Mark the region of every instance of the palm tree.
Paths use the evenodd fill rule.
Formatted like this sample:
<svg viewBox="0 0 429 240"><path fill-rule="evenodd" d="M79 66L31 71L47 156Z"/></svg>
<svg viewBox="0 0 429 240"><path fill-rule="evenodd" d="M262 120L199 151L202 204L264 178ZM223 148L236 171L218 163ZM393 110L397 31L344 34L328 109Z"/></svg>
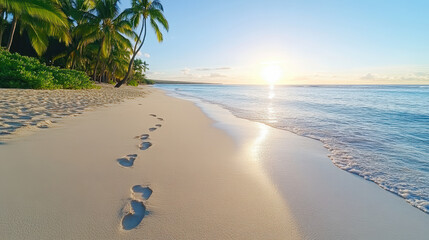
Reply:
<svg viewBox="0 0 429 240"><path fill-rule="evenodd" d="M148 62L147 64L145 60L142 65L144 67L142 67L144 72L147 72L145 71L149 70L149 69L148 65L149 66Z"/></svg>
<svg viewBox="0 0 429 240"><path fill-rule="evenodd" d="M100 45L99 50L97 54L93 71L93 80L95 80L97 76L97 70L102 56L105 57L109 54L112 48L112 42L117 42L119 46L126 48L130 43L128 39L121 34L124 34L130 37L134 37L131 24L128 20L123 18L119 13L119 8L118 6L119 0L96 0L93 12L87 12L85 17L88 21L76 27L76 34L82 36L82 39L78 47L84 47L91 43L98 42Z"/></svg>
<svg viewBox="0 0 429 240"><path fill-rule="evenodd" d="M26 32L30 40L32 46L39 56L47 49L48 39L49 36L55 37L66 44L70 44L70 37L68 31L69 25L65 14L60 10L57 0L0 0L0 9L6 10L8 13L13 15L7 46L7 50L10 50L18 23L20 23L20 33Z"/></svg>
<svg viewBox="0 0 429 240"><path fill-rule="evenodd" d="M0 7L0 47L2 46L2 42L4 30L6 29L7 23L8 14L6 10Z"/></svg>
<svg viewBox="0 0 429 240"><path fill-rule="evenodd" d="M114 41L112 44L112 48L110 53L103 65L102 70L100 73L103 76L105 73L106 75L110 72L112 64L120 68L118 72L118 73L123 72L127 65L123 66L124 61L126 65L129 61L132 49L131 43L129 41L127 46L122 46L120 42L118 42Z"/></svg>
<svg viewBox="0 0 429 240"><path fill-rule="evenodd" d="M77 26L88 22L87 13L91 11L95 6L95 0L60 0L62 10L67 16L70 23L71 30L72 42L65 51L55 56L53 60L55 61L59 59L65 58L65 67L72 69L78 68L83 66L83 65L87 64L88 60L85 56L89 55L85 53L81 44L82 36L76 33Z"/></svg>
<svg viewBox="0 0 429 240"><path fill-rule="evenodd" d="M158 25L159 23L167 32L169 29L169 25L163 13L163 6L159 0L132 0L132 7L124 11L122 15L129 17L131 21L134 28L138 27L142 20L140 31L135 43L132 56L128 66L128 70L127 73L123 79L117 83L115 87L119 87L128 80L128 76L129 77L132 70L133 63L137 54L143 46L146 37L147 29L147 21L149 21L156 34L158 42L163 42L163 35Z"/></svg>
<svg viewBox="0 0 429 240"><path fill-rule="evenodd" d="M114 48L111 53L109 61L107 65L110 77L109 79L114 81L116 82L117 77L124 77L126 73L125 71L129 61L132 49L131 50L131 46L129 49Z"/></svg>

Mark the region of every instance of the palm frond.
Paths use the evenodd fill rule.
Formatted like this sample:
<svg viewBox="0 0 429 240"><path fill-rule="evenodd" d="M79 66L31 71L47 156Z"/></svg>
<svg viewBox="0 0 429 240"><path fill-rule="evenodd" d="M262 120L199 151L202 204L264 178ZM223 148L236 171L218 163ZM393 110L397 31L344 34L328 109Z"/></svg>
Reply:
<svg viewBox="0 0 429 240"><path fill-rule="evenodd" d="M0 7L4 8L15 15L19 16L22 14L27 14L37 19L43 20L55 25L68 27L68 23L66 15L62 12L58 5L52 1L46 0L0 0Z"/></svg>
<svg viewBox="0 0 429 240"><path fill-rule="evenodd" d="M152 0L151 7L152 7L159 10L164 11L163 6L159 0L154 0L153 2Z"/></svg>
<svg viewBox="0 0 429 240"><path fill-rule="evenodd" d="M158 26L155 20L151 18L150 21L151 25L154 30L155 33L157 37L158 42L162 42L163 40L163 35Z"/></svg>
<svg viewBox="0 0 429 240"><path fill-rule="evenodd" d="M167 32L169 31L169 24L164 15L160 10L151 8L150 10L149 8L149 14L151 18L160 23Z"/></svg>

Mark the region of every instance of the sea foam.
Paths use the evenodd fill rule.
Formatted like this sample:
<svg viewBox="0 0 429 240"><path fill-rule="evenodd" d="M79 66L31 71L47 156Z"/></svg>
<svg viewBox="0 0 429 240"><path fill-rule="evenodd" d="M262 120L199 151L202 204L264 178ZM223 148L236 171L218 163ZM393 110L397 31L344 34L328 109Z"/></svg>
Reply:
<svg viewBox="0 0 429 240"><path fill-rule="evenodd" d="M334 164L340 168L377 184L384 189L394 193L403 198L409 203L425 212L429 212L429 89L425 86L279 86L274 87L260 86L195 85L194 85L159 85L159 87L182 96L194 97L205 101L223 106L239 117L267 124L271 126L321 141L330 152L329 156Z"/></svg>

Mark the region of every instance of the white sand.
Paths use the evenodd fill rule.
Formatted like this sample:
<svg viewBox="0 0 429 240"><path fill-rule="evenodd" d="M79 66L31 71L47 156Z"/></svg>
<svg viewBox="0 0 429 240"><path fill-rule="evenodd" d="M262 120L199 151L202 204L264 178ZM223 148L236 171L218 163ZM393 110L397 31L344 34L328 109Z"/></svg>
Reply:
<svg viewBox="0 0 429 240"><path fill-rule="evenodd" d="M381 189L376 185L339 169L332 164L320 142L235 117L225 110L212 105L200 104L205 112L216 121L211 120L190 102L166 96L156 89L148 97L125 101L120 104L85 113L75 118L66 119L53 128L40 131L36 134L19 138L0 146L0 239L300 239L426 239L429 234L429 216L408 204L402 199ZM137 215L146 208L147 216L133 229L136 216L128 215L132 200ZM122 230L121 221L126 216L126 225L132 230ZM141 140L133 137L148 133L150 138ZM157 124L162 124L155 131L148 131Z"/></svg>
<svg viewBox="0 0 429 240"><path fill-rule="evenodd" d="M213 123L192 103L172 98L156 91L145 98L128 100L124 103L85 113L78 117L66 119L54 127L0 145L0 239L299 239L299 232L289 209L256 162L249 161L253 156L237 145L225 132L213 127ZM137 214L143 212L143 203L148 213L137 227L127 231L122 229L122 218L128 215L132 199ZM136 185L149 186L154 192L145 201L139 192L132 193L131 188ZM131 168L121 166L116 160L122 157L122 163L134 163ZM127 216L126 226L132 228L134 216ZM150 134L147 140L135 139L140 134ZM163 125L152 132L148 130L157 124ZM152 113L163 118L164 122L148 114ZM151 146L146 145L141 142L151 142Z"/></svg>
<svg viewBox="0 0 429 240"><path fill-rule="evenodd" d="M44 128L53 127L52 123L56 123L66 116L75 116L81 114L86 110L90 110L104 105L119 103L126 99L144 96L145 93L138 88L125 86L119 89L114 89L113 85L105 84L98 84L102 89L80 90L42 90L20 89L0 89L0 142L15 138L15 135L21 135L33 132L39 128Z"/></svg>

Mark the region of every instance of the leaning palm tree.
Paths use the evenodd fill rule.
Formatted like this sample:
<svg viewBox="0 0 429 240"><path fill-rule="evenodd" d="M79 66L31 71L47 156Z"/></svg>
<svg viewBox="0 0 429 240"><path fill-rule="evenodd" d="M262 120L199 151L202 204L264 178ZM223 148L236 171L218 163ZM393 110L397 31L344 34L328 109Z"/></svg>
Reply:
<svg viewBox="0 0 429 240"><path fill-rule="evenodd" d="M62 42L69 44L70 42L70 37L68 33L69 25L66 16L59 7L57 0L0 0L0 9L4 10L13 15L7 46L7 50L10 50L18 23L20 23L20 29L21 35L24 31L27 33L33 47L39 56L47 49L48 39L50 36L58 38Z"/></svg>
<svg viewBox="0 0 429 240"><path fill-rule="evenodd" d="M120 0L96 0L93 13L88 11L85 16L88 20L84 23L77 26L75 34L82 36L82 39L80 43L80 48L84 47L90 43L99 42L100 46L98 53L96 57L95 64L93 71L93 80L95 80L97 76L97 70L100 64L101 57L106 58L110 52L112 47L112 42L117 42L120 46L124 47L129 45L129 40L121 34L124 34L130 37L135 37L130 22L120 14L118 4Z"/></svg>
<svg viewBox="0 0 429 240"><path fill-rule="evenodd" d="M133 28L137 28L141 23L141 28L135 43L133 50L132 56L129 63L127 72L123 79L117 83L115 87L119 87L127 81L130 75L135 58L137 54L143 46L146 37L147 29L147 21L149 21L156 34L158 42L163 42L163 35L158 25L159 23L167 32L169 29L169 25L163 13L163 7L159 0L132 0L132 7L127 9L122 14L129 17L133 25Z"/></svg>

